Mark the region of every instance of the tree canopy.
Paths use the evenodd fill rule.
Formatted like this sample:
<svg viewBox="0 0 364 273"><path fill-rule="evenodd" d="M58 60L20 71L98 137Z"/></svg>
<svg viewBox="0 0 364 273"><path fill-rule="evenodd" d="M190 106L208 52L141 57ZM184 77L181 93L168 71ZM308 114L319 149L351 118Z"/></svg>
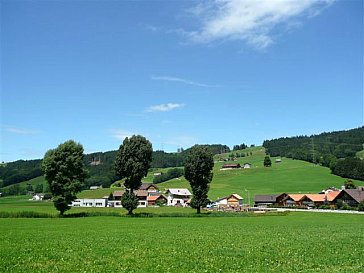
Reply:
<svg viewBox="0 0 364 273"><path fill-rule="evenodd" d="M146 176L151 165L153 152L152 148L152 144L144 137L139 135L134 135L129 138L125 138L122 144L119 148L116 158L115 164L115 168L116 172L120 179L126 178L124 184L126 191L122 197L122 204L125 209L127 209L129 214L132 214L132 211L136 208L138 203L134 200L138 200L137 199L133 191L138 189L142 183L142 178Z"/></svg>
<svg viewBox="0 0 364 273"><path fill-rule="evenodd" d="M213 178L213 174L212 170L214 165L213 156L211 152L208 148L203 146L195 145L190 150L185 162L185 177L189 182L191 186L193 194L191 205L192 207L197 209L197 213L200 213L201 207L208 205L208 196L209 184Z"/></svg>
<svg viewBox="0 0 364 273"><path fill-rule="evenodd" d="M70 209L69 204L76 199L76 194L82 189L82 185L88 174L84 166L84 151L82 145L72 140L69 140L60 145L55 149L48 150L45 155L43 160L42 167L45 173L45 177L49 185L50 190L53 196L54 205L61 215L67 210Z"/></svg>

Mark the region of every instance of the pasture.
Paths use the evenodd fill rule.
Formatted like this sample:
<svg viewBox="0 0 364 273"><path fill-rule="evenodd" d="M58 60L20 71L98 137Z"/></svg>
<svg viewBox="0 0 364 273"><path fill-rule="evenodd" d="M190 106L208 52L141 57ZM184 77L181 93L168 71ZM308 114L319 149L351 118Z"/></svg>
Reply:
<svg viewBox="0 0 364 273"><path fill-rule="evenodd" d="M364 220L362 215L346 215L301 213L291 213L286 216L223 217L140 218L116 217L61 218L45 219L0 219L0 272L215 272L362 272L364 267L363 260Z"/></svg>

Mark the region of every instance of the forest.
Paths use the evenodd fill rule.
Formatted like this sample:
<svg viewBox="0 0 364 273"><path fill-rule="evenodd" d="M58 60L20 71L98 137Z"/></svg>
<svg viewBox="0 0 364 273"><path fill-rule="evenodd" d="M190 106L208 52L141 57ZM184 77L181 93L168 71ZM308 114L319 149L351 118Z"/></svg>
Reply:
<svg viewBox="0 0 364 273"><path fill-rule="evenodd" d="M364 165L364 161L354 157L356 157L357 152L362 151L364 142L364 127L360 127L351 130L331 132L308 136L284 137L276 139L263 141L263 145L266 149L266 153L273 157L278 156L286 157L299 160L302 160L321 165L330 168L333 173L343 177L364 180L363 175L360 171Z"/></svg>

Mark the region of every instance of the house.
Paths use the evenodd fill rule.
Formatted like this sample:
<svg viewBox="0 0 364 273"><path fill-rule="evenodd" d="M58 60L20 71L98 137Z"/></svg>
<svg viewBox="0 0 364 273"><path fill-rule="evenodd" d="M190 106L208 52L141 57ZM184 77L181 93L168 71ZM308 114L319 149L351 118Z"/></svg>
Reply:
<svg viewBox="0 0 364 273"><path fill-rule="evenodd" d="M271 194L259 195L255 195L254 202L255 202L255 206L282 206L284 205L284 201L287 197L287 194L283 193L281 194Z"/></svg>
<svg viewBox="0 0 364 273"><path fill-rule="evenodd" d="M147 203L148 191L144 190L138 190L134 191L134 193L137 197L139 202L138 207L147 207ZM121 201L122 197L125 191L114 191L113 195L113 199L116 201ZM114 206L117 207L119 206L119 203L115 202L111 202L114 203ZM120 203L120 208L121 206L121 202Z"/></svg>
<svg viewBox="0 0 364 273"><path fill-rule="evenodd" d="M159 203L165 203L163 204L167 203L167 198L163 195L159 193L158 195L152 195L147 197L147 200L148 206L154 206Z"/></svg>
<svg viewBox="0 0 364 273"><path fill-rule="evenodd" d="M358 206L358 204L364 200L364 187L359 187L356 189L345 189L340 192L335 198L333 202L336 204L338 200L342 200L345 203L350 206Z"/></svg>
<svg viewBox="0 0 364 273"><path fill-rule="evenodd" d="M278 157L275 161L275 163L281 163L283 161L279 158Z"/></svg>
<svg viewBox="0 0 364 273"><path fill-rule="evenodd" d="M241 168L241 166L238 162L237 164L224 164L220 170L228 170Z"/></svg>
<svg viewBox="0 0 364 273"><path fill-rule="evenodd" d="M182 188L173 188L167 190L167 204L168 206L172 206L179 205L186 206L188 201L192 195L188 189Z"/></svg>
<svg viewBox="0 0 364 273"><path fill-rule="evenodd" d="M90 188L88 189L92 190L96 190L102 188L102 186L90 186Z"/></svg>
<svg viewBox="0 0 364 273"><path fill-rule="evenodd" d="M288 194L287 197L284 201L286 206L303 206L303 202L306 202L307 200L307 196L306 198L305 194Z"/></svg>
<svg viewBox="0 0 364 273"><path fill-rule="evenodd" d="M243 166L244 169L250 169L252 165L249 163L244 163Z"/></svg>
<svg viewBox="0 0 364 273"><path fill-rule="evenodd" d="M139 188L139 190L145 190L149 193L154 192L159 192L159 190L157 186L155 184L151 183L142 183L142 184Z"/></svg>
<svg viewBox="0 0 364 273"><path fill-rule="evenodd" d="M107 199L103 198L99 198L101 199L77 199L73 201L72 202L71 206L76 207L106 207L107 205Z"/></svg>
<svg viewBox="0 0 364 273"><path fill-rule="evenodd" d="M235 193L228 196L221 198L220 198L214 202L218 207L222 206L237 207L242 206L243 204L243 197Z"/></svg>
<svg viewBox="0 0 364 273"><path fill-rule="evenodd" d="M44 194L43 194L37 193L39 194L34 194L32 198L32 199L29 200L35 201L39 201L43 200L44 196Z"/></svg>

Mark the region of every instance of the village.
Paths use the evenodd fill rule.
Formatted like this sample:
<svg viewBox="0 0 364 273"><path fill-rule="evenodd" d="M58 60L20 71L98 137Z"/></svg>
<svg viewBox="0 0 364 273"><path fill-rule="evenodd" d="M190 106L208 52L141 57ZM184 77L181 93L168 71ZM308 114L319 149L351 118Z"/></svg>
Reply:
<svg viewBox="0 0 364 273"><path fill-rule="evenodd" d="M254 210L268 208L291 208L308 209L312 208L333 209L347 209L357 207L364 199L364 187L360 186L354 189L347 189L343 186L340 190L332 187L321 191L320 193L293 193L267 194L255 195L254 200L254 204L252 207L248 202L244 202L244 198L237 193L233 193L229 195L210 202L205 208L209 210L238 211ZM192 193L186 188L168 188L165 192L161 192L155 184L151 183L142 183L139 189L135 191L138 201L138 208L167 206L190 207L192 197ZM77 199L71 203L73 207L109 207L122 208L121 199L125 191L121 190L116 190L108 196L101 198L91 198ZM90 187L91 191L97 189L97 187ZM39 196L35 201L41 199Z"/></svg>

